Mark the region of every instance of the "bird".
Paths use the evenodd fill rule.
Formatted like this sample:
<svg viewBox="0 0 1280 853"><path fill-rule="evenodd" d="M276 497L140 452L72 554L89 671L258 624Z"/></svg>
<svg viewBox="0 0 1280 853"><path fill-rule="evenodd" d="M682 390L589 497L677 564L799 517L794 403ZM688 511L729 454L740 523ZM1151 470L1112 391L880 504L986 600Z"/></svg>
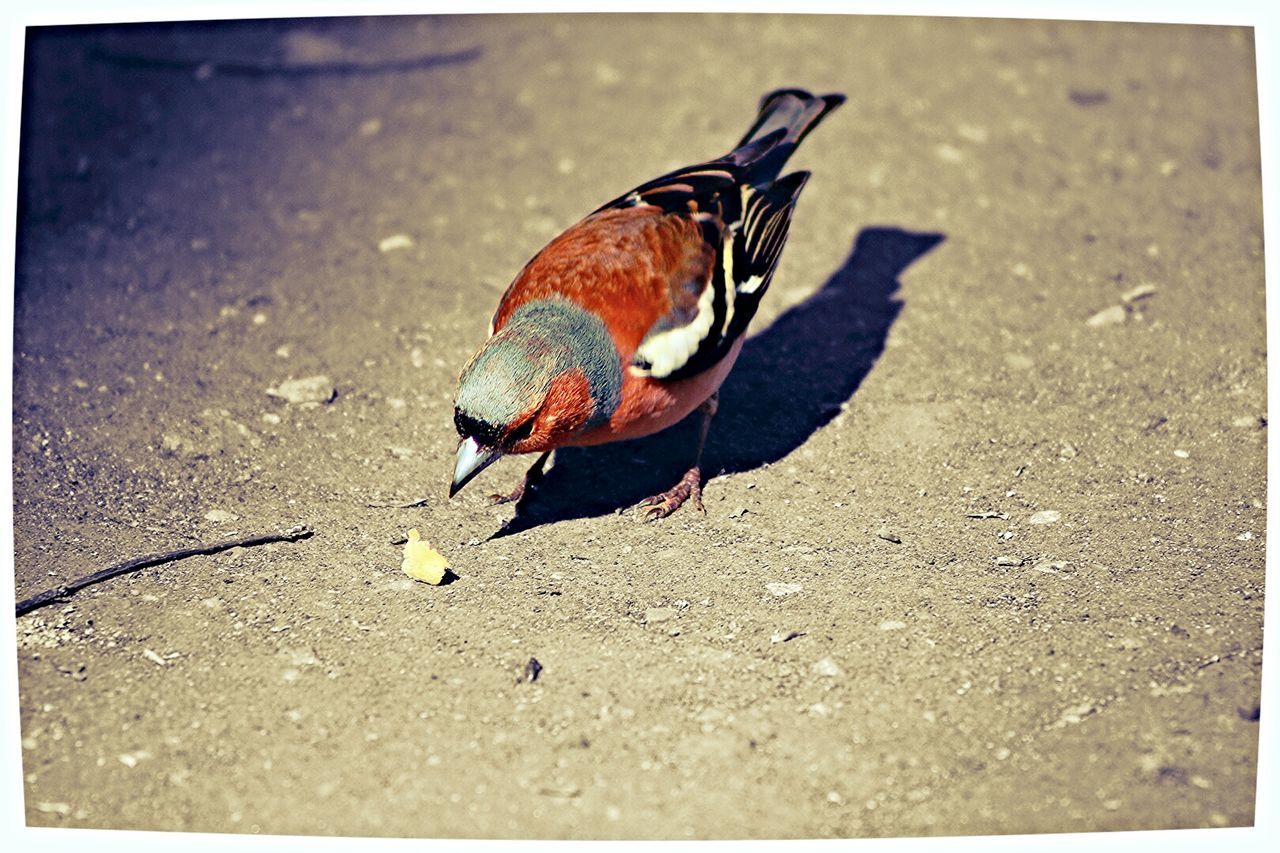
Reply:
<svg viewBox="0 0 1280 853"><path fill-rule="evenodd" d="M738 358L748 326L777 268L799 194L811 175L808 171L781 172L803 138L846 99L843 94L814 95L800 88L782 88L763 95L754 121L737 145L724 156L669 172L612 199L553 239L521 269L500 299L483 345L461 370L454 399L454 423L459 439L449 498L503 455L540 453L515 490L491 499L519 504L536 487L553 450L639 438L666 429L698 410L701 422L691 466L671 488L638 503L646 521L668 516L689 500L703 513L701 457L711 421L718 408L718 390Z"/></svg>

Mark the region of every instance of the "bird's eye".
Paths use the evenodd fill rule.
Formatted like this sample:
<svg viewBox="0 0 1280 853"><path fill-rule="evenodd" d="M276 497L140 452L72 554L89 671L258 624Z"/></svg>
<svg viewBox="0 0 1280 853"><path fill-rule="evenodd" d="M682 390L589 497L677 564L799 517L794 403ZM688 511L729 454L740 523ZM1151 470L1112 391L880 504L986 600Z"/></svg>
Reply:
<svg viewBox="0 0 1280 853"><path fill-rule="evenodd" d="M507 435L505 443L508 445L514 445L525 440L533 433L535 418L531 417L522 423L513 428Z"/></svg>

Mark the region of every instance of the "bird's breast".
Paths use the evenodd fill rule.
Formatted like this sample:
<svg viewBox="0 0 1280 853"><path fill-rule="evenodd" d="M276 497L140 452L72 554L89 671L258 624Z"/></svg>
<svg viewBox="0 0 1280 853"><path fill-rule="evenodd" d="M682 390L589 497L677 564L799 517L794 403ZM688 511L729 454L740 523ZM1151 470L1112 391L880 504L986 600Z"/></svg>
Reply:
<svg viewBox="0 0 1280 853"><path fill-rule="evenodd" d="M624 371L620 405L607 423L582 433L566 443L575 446L586 446L641 437L655 433L676 424L717 391L733 367L743 344L743 338L739 338L724 358L707 370L694 376L674 381L662 381Z"/></svg>

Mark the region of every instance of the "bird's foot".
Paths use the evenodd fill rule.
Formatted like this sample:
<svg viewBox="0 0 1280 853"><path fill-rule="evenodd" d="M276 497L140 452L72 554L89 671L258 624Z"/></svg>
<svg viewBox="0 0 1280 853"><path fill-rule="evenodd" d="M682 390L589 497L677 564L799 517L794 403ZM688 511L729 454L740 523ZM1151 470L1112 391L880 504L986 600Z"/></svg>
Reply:
<svg viewBox="0 0 1280 853"><path fill-rule="evenodd" d="M498 506L504 503L519 503L525 500L525 493L530 490L525 488L525 484L523 483L512 489L511 494L489 494L489 506Z"/></svg>
<svg viewBox="0 0 1280 853"><path fill-rule="evenodd" d="M529 482L527 478L508 494L495 493L488 496L489 503L494 506L509 503L513 503L518 505L535 490L536 485Z"/></svg>
<svg viewBox="0 0 1280 853"><path fill-rule="evenodd" d="M497 505L509 503L516 504L518 510L522 501L533 493L537 488L545 473L545 465L550 453L543 454L530 468L515 489L510 494L493 494L489 496L490 505Z"/></svg>
<svg viewBox="0 0 1280 853"><path fill-rule="evenodd" d="M643 520L647 522L656 520L670 515L691 498L695 507L705 514L702 496L701 473L699 468L695 466L687 471L678 483L663 493L649 497L639 503L636 507L644 509Z"/></svg>

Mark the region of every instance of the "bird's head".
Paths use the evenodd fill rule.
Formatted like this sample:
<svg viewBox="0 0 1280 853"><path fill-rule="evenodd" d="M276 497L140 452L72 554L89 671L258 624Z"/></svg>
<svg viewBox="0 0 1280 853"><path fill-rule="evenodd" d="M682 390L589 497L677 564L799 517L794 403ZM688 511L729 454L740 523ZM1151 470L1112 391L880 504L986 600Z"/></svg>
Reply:
<svg viewBox="0 0 1280 853"><path fill-rule="evenodd" d="M622 377L620 358L601 318L563 299L546 299L522 305L466 365L461 374L455 401L454 422L461 439L450 489L450 497L484 469L505 454L549 451L567 442L576 434L607 421L619 404Z"/></svg>

